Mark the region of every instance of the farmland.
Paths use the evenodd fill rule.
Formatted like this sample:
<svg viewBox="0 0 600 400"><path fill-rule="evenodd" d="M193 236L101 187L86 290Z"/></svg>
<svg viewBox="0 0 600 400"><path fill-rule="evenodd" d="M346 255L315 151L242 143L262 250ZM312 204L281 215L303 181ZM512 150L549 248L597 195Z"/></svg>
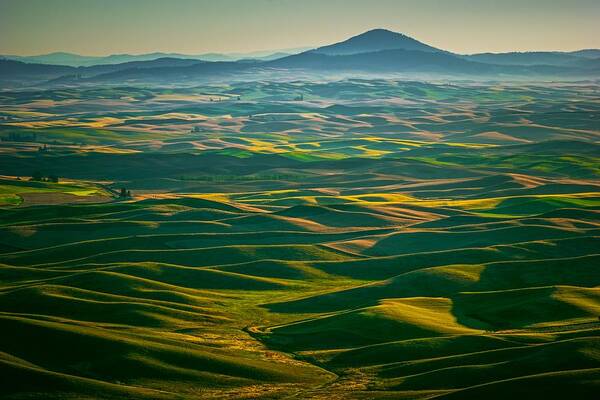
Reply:
<svg viewBox="0 0 600 400"><path fill-rule="evenodd" d="M190 399L230 398L235 399L478 399L536 396L531 392L552 389L544 398L591 397L600 385L600 143L600 97L597 83L528 83L418 82L378 79L351 79L332 81L258 81L171 88L93 86L0 92L0 265L0 366L6 398ZM30 179L36 175L57 177L57 181Z"/></svg>

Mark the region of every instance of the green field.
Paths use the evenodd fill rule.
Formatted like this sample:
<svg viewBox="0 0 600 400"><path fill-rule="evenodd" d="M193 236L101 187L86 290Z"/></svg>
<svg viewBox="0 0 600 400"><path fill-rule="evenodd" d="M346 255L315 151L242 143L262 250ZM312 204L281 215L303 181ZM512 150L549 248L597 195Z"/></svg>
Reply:
<svg viewBox="0 0 600 400"><path fill-rule="evenodd" d="M597 84L510 84L430 83L359 79L330 82L252 82L185 88L92 87L0 92L0 250L0 397L10 399L416 399L592 398L600 389L600 105ZM30 180L38 173L59 178L57 182ZM130 197L120 196L121 187L132 192Z"/></svg>

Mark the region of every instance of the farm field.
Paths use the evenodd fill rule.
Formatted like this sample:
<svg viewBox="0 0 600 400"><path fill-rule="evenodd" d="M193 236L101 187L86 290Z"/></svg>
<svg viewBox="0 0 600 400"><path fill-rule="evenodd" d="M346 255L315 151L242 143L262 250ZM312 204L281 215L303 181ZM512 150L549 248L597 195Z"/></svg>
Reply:
<svg viewBox="0 0 600 400"><path fill-rule="evenodd" d="M350 79L334 81L244 82L177 88L79 86L75 88L0 91L0 332L0 371L5 399L280 399L505 399L509 393L516 398L592 398L600 389L600 94L598 83L475 83L466 81L431 83L376 79Z"/></svg>

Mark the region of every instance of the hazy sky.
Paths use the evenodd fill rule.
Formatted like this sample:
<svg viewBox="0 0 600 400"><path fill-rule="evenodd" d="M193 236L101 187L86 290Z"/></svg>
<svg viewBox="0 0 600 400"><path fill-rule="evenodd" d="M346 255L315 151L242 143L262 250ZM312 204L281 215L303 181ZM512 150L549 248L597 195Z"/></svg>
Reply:
<svg viewBox="0 0 600 400"><path fill-rule="evenodd" d="M0 54L32 55L56 51L66 51L89 55L103 55L115 53L178 52L192 54L208 52L240 52L322 45L340 41L369 29L380 27L400 32L437 47L461 53L492 51L571 50L586 48L600 48L600 0L211 0L0 0Z"/></svg>

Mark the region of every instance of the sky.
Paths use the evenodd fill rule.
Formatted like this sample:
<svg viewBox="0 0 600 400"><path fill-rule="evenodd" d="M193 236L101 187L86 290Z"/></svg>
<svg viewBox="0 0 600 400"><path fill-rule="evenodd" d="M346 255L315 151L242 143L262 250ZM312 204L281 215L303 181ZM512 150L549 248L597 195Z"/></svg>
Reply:
<svg viewBox="0 0 600 400"><path fill-rule="evenodd" d="M545 50L574 50L586 48L600 48L600 0L88 0L0 0L0 54L33 55L62 51L86 55L137 54L159 51L198 54L209 52L245 52L319 46L341 41L370 29L383 28L403 33L433 46L454 52L463 53Z"/></svg>

